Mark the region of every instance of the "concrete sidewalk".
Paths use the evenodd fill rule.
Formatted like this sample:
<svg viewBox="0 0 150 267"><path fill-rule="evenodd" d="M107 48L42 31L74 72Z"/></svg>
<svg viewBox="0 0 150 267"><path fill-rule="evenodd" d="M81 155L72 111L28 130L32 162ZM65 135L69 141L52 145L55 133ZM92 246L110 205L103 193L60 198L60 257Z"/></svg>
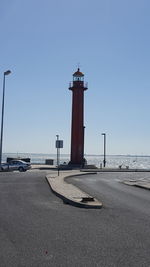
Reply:
<svg viewBox="0 0 150 267"><path fill-rule="evenodd" d="M56 173L47 175L46 178L53 192L62 199L63 199L64 203L83 208L98 209L102 208L102 203L96 199L94 197L87 194L75 186L66 182L65 179L67 179L70 177L85 175L88 173L84 173L77 170L73 170L71 171L61 171L59 176L55 176L57 175ZM90 174L94 174L96 173L92 173Z"/></svg>
<svg viewBox="0 0 150 267"><path fill-rule="evenodd" d="M142 178L144 179L134 180L126 180L122 182L125 184L131 186L133 186L145 189L150 190L150 179L146 179Z"/></svg>
<svg viewBox="0 0 150 267"><path fill-rule="evenodd" d="M46 170L57 170L56 166L54 165L39 164L31 164L31 169L35 169Z"/></svg>

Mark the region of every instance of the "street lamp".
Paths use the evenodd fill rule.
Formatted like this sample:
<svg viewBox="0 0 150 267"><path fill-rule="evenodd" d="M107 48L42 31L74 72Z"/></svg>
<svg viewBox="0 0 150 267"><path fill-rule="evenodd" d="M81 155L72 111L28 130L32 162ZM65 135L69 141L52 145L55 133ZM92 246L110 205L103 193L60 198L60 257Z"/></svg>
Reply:
<svg viewBox="0 0 150 267"><path fill-rule="evenodd" d="M103 165L105 168L106 164L106 133L102 133L102 134L104 137L104 154Z"/></svg>
<svg viewBox="0 0 150 267"><path fill-rule="evenodd" d="M0 166L1 168L2 158L2 149L3 135L3 128L4 114L4 106L5 92L5 76L6 76L8 75L12 73L10 72L12 71L8 70L4 72L3 81L3 91L2 104L2 108L1 123L1 132L0 147Z"/></svg>
<svg viewBox="0 0 150 267"><path fill-rule="evenodd" d="M83 154L82 163L82 167L84 167L85 163L84 150L85 152L84 146L85 148L85 128L87 127L83 126Z"/></svg>

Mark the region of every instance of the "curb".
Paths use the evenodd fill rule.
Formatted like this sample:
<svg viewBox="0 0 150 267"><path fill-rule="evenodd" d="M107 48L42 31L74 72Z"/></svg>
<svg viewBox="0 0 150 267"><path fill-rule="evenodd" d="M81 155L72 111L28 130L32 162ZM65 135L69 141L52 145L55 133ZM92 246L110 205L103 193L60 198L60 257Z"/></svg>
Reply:
<svg viewBox="0 0 150 267"><path fill-rule="evenodd" d="M145 185L136 184L133 186L138 187L146 190L150 190L150 187L145 186Z"/></svg>
<svg viewBox="0 0 150 267"><path fill-rule="evenodd" d="M150 190L150 185L141 184L128 182L129 181L122 181L123 184L130 186L132 186L140 188L147 190Z"/></svg>
<svg viewBox="0 0 150 267"><path fill-rule="evenodd" d="M122 169L124 168L120 169L111 169L107 168L109 169L105 168L107 169L95 169L95 172L99 172L97 173L102 172L150 172L150 169ZM93 171L92 169L85 169L84 172L88 172L86 173Z"/></svg>
<svg viewBox="0 0 150 267"><path fill-rule="evenodd" d="M46 179L53 193L57 196L62 199L65 204L69 204L76 207L90 209L98 209L102 208L102 203L96 199L87 194L79 189L77 187L71 184L71 185L77 193L78 190L80 190L81 193L82 191L86 200L86 198L90 201L84 202L80 202L84 200L84 198L82 200L81 198L78 200L74 200L73 197L69 197L62 193L62 191L60 194L59 190L56 190L53 186L50 180L51 179L57 179L57 177L55 178L50 178L47 174ZM80 173L76 174L71 174L62 176L62 181L63 185L69 185L65 180L70 178L73 177L85 175L87 175L87 173ZM92 172L89 174L96 174L96 172ZM77 194L78 196L78 193Z"/></svg>

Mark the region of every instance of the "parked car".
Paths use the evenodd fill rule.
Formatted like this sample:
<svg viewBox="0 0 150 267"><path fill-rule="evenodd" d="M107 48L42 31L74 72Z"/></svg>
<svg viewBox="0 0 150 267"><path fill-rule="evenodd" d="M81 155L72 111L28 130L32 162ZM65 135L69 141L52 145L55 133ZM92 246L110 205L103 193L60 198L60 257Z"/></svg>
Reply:
<svg viewBox="0 0 150 267"><path fill-rule="evenodd" d="M26 161L18 160L13 160L7 163L2 164L1 166L1 170L6 170L8 171L11 170L9 171L13 170L11 171L15 170L19 170L21 172L29 170L31 167L30 163L24 162Z"/></svg>

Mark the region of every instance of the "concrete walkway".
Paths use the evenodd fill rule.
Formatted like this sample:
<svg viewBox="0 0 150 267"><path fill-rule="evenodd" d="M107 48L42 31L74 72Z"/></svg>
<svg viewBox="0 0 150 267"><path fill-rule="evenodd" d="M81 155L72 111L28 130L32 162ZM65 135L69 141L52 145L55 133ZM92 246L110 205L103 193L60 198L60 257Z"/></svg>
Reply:
<svg viewBox="0 0 150 267"><path fill-rule="evenodd" d="M77 170L73 170L71 171L61 171L59 176L55 176L57 175L55 171L55 174L47 175L46 178L53 192L58 196L63 199L64 203L83 208L97 209L102 208L102 203L93 197L80 190L80 189L73 185L66 182L65 180L69 178L70 177L85 175L88 173L83 173ZM93 174L95 173L90 173Z"/></svg>

